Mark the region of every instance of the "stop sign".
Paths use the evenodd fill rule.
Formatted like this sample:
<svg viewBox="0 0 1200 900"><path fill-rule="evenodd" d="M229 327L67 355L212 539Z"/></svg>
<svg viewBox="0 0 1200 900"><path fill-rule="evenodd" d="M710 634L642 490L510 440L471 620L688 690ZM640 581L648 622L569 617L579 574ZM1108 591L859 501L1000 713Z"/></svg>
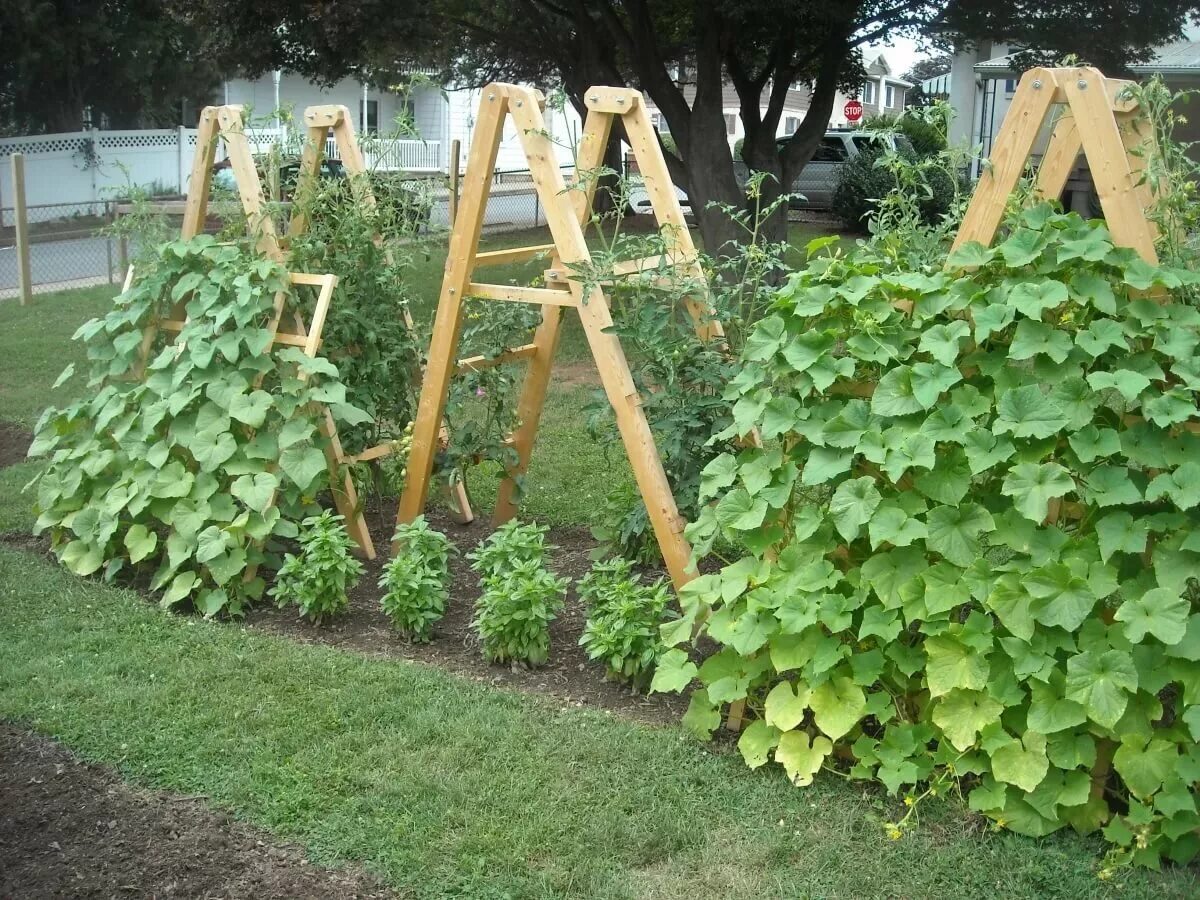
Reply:
<svg viewBox="0 0 1200 900"><path fill-rule="evenodd" d="M863 115L863 107L861 102L855 98L847 101L844 107L844 114L848 122L854 123L860 121Z"/></svg>

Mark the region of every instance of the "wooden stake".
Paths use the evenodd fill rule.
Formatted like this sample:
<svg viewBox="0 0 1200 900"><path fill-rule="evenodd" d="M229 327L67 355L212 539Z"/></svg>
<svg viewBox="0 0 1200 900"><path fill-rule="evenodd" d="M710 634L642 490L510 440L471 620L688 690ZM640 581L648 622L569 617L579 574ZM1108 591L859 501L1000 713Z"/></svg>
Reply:
<svg viewBox="0 0 1200 900"><path fill-rule="evenodd" d="M461 145L459 139L453 139L451 143L449 166L448 193L448 218L452 228L456 218L459 198L460 164Z"/></svg>
<svg viewBox="0 0 1200 900"><path fill-rule="evenodd" d="M501 129L508 103L508 93L496 84L484 89L469 156L462 201L452 231L444 276L413 433L406 483L399 505L397 522L410 522L424 510L442 421L462 325L462 299L471 279L501 136Z"/></svg>
<svg viewBox="0 0 1200 900"><path fill-rule="evenodd" d="M30 255L30 240L27 214L24 157L22 153L13 153L11 157L11 170L14 199L15 233L19 304L23 306L31 303L33 294Z"/></svg>

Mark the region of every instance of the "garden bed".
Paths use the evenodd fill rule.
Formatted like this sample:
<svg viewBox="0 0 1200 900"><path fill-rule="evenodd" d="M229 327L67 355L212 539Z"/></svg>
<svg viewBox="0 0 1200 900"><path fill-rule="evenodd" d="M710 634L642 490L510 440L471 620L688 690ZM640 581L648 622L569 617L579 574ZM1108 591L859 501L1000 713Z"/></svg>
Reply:
<svg viewBox="0 0 1200 900"><path fill-rule="evenodd" d="M246 620L248 625L308 642L317 642L369 654L412 659L433 665L480 682L549 695L567 705L599 707L652 723L674 723L686 709L686 698L675 695L632 693L626 686L605 680L603 666L589 660L578 642L584 626L586 613L572 585L562 612L550 627L551 643L549 663L536 669L486 663L471 625L475 601L480 592L479 579L464 556L492 532L485 512L470 525L455 524L443 511L431 510L426 516L432 527L448 535L460 552L451 562L450 596L445 617L436 625L434 641L418 645L402 640L380 609L378 580L388 557L396 499L370 500L366 517L380 558L368 563L357 587L349 593L350 607L346 613L318 626L299 618L294 607L279 609L265 604L251 611ZM556 575L569 577L573 583L589 571L596 542L585 529L564 527L550 530L546 542L558 548L549 554L549 566ZM644 572L643 579L653 580L662 572Z"/></svg>
<svg viewBox="0 0 1200 900"><path fill-rule="evenodd" d="M0 897L60 896L85 897L140 896L169 897L295 897L382 898L393 894L359 869L330 870L313 865L299 846L284 844L208 808L205 797L187 797L135 789L106 769L85 763L52 741L0 722L0 870Z"/></svg>
<svg viewBox="0 0 1200 900"><path fill-rule="evenodd" d="M590 660L578 643L585 621L585 611L572 586L560 616L550 625L551 649L548 664L536 669L491 664L484 660L471 623L480 589L478 575L471 570L465 555L492 532L486 511L470 525L457 525L442 511L432 510L426 515L432 527L448 535L460 552L451 562L452 581L446 615L436 627L433 642L413 645L400 637L380 609L378 581L388 558L397 498L369 499L366 516L379 557L365 565L363 575L350 597L348 612L318 626L299 618L294 607L279 609L266 602L250 611L245 621L249 626L310 643L320 643L370 655L409 659L427 663L482 683L551 696L565 705L603 708L652 724L676 723L687 707L686 698L671 694L639 695L623 685L605 680L603 666ZM561 527L550 530L546 540L557 549L550 554L550 569L574 582L589 571L596 542L584 528ZM23 461L32 435L20 426L0 422L0 468ZM0 535L5 544L31 552L49 552L46 539L16 532ZM664 575L662 571L646 571L642 577L648 581Z"/></svg>

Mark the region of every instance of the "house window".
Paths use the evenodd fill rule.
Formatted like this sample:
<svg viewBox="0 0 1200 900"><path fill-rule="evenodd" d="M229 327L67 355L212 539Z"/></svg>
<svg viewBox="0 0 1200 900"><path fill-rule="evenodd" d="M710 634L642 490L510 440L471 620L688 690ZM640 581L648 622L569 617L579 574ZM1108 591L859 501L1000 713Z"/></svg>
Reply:
<svg viewBox="0 0 1200 900"><path fill-rule="evenodd" d="M1015 93L1016 85L1017 84L1016 79L1005 79L1005 95L1011 95Z"/></svg>
<svg viewBox="0 0 1200 900"><path fill-rule="evenodd" d="M785 119L785 134L789 136L794 135L801 121L799 117L791 116L787 116Z"/></svg>
<svg viewBox="0 0 1200 900"><path fill-rule="evenodd" d="M727 135L732 136L736 135L737 125L737 115L732 113L726 113L724 115L727 132Z"/></svg>
<svg viewBox="0 0 1200 900"><path fill-rule="evenodd" d="M896 106L895 97L895 86L888 84L885 88L885 106L888 108L893 108Z"/></svg>
<svg viewBox="0 0 1200 900"><path fill-rule="evenodd" d="M360 122L360 130L364 132L378 133L379 127L379 108L377 100L367 100L365 103L365 121Z"/></svg>
<svg viewBox="0 0 1200 900"><path fill-rule="evenodd" d="M874 105L876 101L876 84L872 81L865 82L863 93L863 103L867 105Z"/></svg>
<svg viewBox="0 0 1200 900"><path fill-rule="evenodd" d="M660 134L669 135L670 133L669 125L663 116L659 113L653 113L651 117L652 123L654 127Z"/></svg>

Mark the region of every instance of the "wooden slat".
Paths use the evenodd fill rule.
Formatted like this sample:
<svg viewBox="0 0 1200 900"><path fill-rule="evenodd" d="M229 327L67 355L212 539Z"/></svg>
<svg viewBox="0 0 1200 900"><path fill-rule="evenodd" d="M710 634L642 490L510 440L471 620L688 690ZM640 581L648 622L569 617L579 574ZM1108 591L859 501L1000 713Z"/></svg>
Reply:
<svg viewBox="0 0 1200 900"><path fill-rule="evenodd" d="M1060 197L1075 166L1082 148L1082 144L1076 121L1070 111L1066 110L1055 124L1047 149L1037 171L1035 189L1042 198L1055 201Z"/></svg>
<svg viewBox="0 0 1200 900"><path fill-rule="evenodd" d="M1058 86L1054 70L1035 67L1024 74L1001 127L990 160L990 164L981 175L953 245L954 249L970 241L976 241L986 246L991 244L1004 213L1008 198L1022 174L1050 106L1055 102Z"/></svg>
<svg viewBox="0 0 1200 900"><path fill-rule="evenodd" d="M305 125L310 128L318 127L325 129L337 126L348 118L348 109L343 105L316 105L307 107L303 115Z"/></svg>
<svg viewBox="0 0 1200 900"><path fill-rule="evenodd" d="M1104 80L1096 69L1080 69L1069 70L1062 78L1063 87L1076 119L1085 125L1080 130L1081 139L1109 230L1116 244L1133 248L1150 264L1157 265L1158 259L1154 244L1155 233L1145 214L1144 196L1132 171L1124 139L1111 109L1111 103Z"/></svg>
<svg viewBox="0 0 1200 900"><path fill-rule="evenodd" d="M611 115L620 115L628 112L641 104L641 95L638 91L626 88L599 86L594 86L585 93L585 103L589 111Z"/></svg>
<svg viewBox="0 0 1200 900"><path fill-rule="evenodd" d="M697 334L702 341L724 341L724 330L712 306L695 246L680 205L657 135L644 103L637 102L621 118L631 145L670 258L683 261L680 269L696 278L698 291L685 300Z"/></svg>
<svg viewBox="0 0 1200 900"><path fill-rule="evenodd" d="M611 332L612 320L606 299L599 287L591 287L585 298L583 284L571 281L571 290L608 399L613 406L619 429L668 570L677 588L694 578L688 571L691 550L683 535L684 521L680 516L620 342ZM567 200L566 187L538 105L513 98L510 108L562 263L589 263L590 255L577 214ZM522 89L511 88L514 95Z"/></svg>
<svg viewBox="0 0 1200 900"><path fill-rule="evenodd" d="M510 349L491 357L480 355L459 360L456 365L455 374L461 374L486 370L504 364L532 357L537 353L538 346L535 342Z"/></svg>
<svg viewBox="0 0 1200 900"><path fill-rule="evenodd" d="M412 522L425 508L438 440L462 326L462 301L471 279L500 141L508 95L493 84L483 89L470 152L462 197L451 235L444 278L440 294L413 432L406 482L397 513L398 523Z"/></svg>
<svg viewBox="0 0 1200 900"><path fill-rule="evenodd" d="M570 306L575 305L575 299L568 290L545 288L537 288L472 282L466 286L466 296L487 299L543 305Z"/></svg>
<svg viewBox="0 0 1200 900"><path fill-rule="evenodd" d="M484 252L477 255L476 262L477 267L497 265L526 261L542 255L552 254L555 249L555 244L547 244Z"/></svg>
<svg viewBox="0 0 1200 900"><path fill-rule="evenodd" d="M356 455L347 457L346 460L347 464L354 464L366 462L392 455L396 449L394 442L387 442L367 449Z"/></svg>
<svg viewBox="0 0 1200 900"><path fill-rule="evenodd" d="M497 527L515 516L517 511L517 482L528 470L551 377L553 361L561 335L561 308L546 304L542 309L542 321L535 333L533 345L538 348L528 367L517 409L518 425L511 437L517 457L515 465L510 467L500 485L493 515L493 524ZM574 220L581 224L587 220L593 205L598 179L586 175L601 168L612 130L614 118L608 114L589 112L577 151L576 172L585 176L574 183L568 195ZM547 271L546 282L571 290L556 247L551 269Z"/></svg>

